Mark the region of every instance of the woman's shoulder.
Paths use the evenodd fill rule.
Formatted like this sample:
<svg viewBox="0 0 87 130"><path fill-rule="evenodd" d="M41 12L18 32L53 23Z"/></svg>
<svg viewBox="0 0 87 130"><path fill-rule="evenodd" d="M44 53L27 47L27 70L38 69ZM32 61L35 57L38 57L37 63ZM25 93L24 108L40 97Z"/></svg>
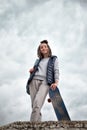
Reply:
<svg viewBox="0 0 87 130"><path fill-rule="evenodd" d="M55 61L53 62L58 62L58 57L56 55L52 55L51 58L51 60Z"/></svg>
<svg viewBox="0 0 87 130"><path fill-rule="evenodd" d="M51 58L53 59L54 58L58 58L56 55L52 55Z"/></svg>
<svg viewBox="0 0 87 130"><path fill-rule="evenodd" d="M37 58L35 61L34 66L38 64L39 63L41 59Z"/></svg>

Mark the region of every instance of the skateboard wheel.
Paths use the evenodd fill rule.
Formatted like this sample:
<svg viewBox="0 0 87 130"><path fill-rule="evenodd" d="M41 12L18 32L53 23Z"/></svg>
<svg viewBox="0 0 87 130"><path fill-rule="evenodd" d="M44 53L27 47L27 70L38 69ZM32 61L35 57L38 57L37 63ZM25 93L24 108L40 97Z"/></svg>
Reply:
<svg viewBox="0 0 87 130"><path fill-rule="evenodd" d="M51 101L51 99L49 97L48 100L49 104Z"/></svg>

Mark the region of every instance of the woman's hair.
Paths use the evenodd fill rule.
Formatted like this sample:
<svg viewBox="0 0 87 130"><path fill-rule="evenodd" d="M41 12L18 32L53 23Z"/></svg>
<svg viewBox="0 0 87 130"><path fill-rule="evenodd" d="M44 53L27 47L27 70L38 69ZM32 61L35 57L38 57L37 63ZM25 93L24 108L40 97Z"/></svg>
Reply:
<svg viewBox="0 0 87 130"><path fill-rule="evenodd" d="M46 45L47 43L48 51L48 57L51 57L52 56L52 52L50 46L48 45L48 41L46 40L42 40L44 41L41 41L39 46L37 50L37 54L39 58L44 58L44 57L40 50L40 45L45 43Z"/></svg>

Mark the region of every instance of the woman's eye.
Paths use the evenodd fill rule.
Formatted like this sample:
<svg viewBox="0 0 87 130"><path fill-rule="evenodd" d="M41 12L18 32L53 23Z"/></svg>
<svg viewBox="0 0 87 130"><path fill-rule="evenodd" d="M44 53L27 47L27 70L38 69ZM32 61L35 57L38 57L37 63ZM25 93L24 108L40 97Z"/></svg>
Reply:
<svg viewBox="0 0 87 130"><path fill-rule="evenodd" d="M47 46L45 44L44 46L40 46L40 50L41 49L45 48L46 50Z"/></svg>

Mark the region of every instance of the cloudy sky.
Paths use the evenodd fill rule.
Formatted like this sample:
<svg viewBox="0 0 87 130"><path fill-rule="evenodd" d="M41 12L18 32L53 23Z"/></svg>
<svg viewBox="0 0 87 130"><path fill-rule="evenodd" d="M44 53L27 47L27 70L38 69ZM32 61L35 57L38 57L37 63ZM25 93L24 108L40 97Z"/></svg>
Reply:
<svg viewBox="0 0 87 130"><path fill-rule="evenodd" d="M31 110L31 102L30 97L26 93L26 83L29 76L28 70L33 66L34 62L37 57L37 48L41 40L47 39L54 55L57 55L59 60L60 76L59 88L64 101L66 105L68 111L72 120L87 120L87 61L87 0L42 0L44 1L38 0L0 0L0 125L1 125L16 121L29 121ZM41 119L44 121L54 120L55 121L57 120L53 109L51 104L47 103L47 98L42 109L43 118Z"/></svg>

